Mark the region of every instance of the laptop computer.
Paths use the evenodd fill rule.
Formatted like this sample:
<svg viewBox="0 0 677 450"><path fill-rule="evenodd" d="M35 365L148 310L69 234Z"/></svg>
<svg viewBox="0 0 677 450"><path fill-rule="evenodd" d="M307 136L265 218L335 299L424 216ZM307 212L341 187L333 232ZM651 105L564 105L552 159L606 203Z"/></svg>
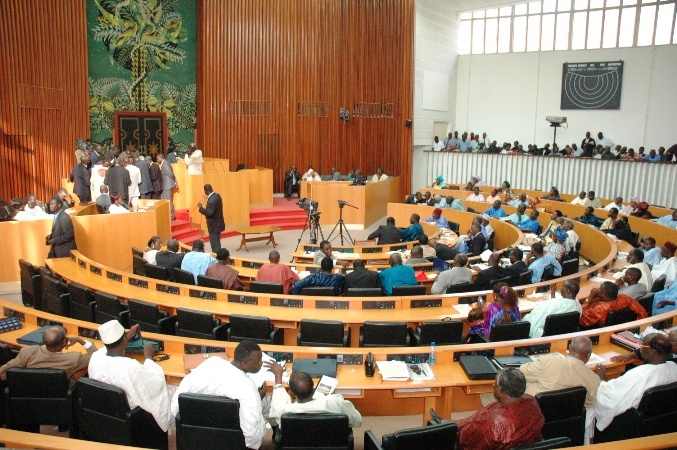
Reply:
<svg viewBox="0 0 677 450"><path fill-rule="evenodd" d="M487 356L481 355L462 355L459 359L460 364L466 375L471 380L494 380L498 372L497 366L493 364Z"/></svg>
<svg viewBox="0 0 677 450"><path fill-rule="evenodd" d="M314 378L320 377L324 375L330 377L335 378L337 373L337 360L334 358L299 358L294 359L292 372L302 371L307 373Z"/></svg>
<svg viewBox="0 0 677 450"><path fill-rule="evenodd" d="M17 339L17 343L24 345L43 345L43 335L46 330L53 325L47 325L18 338Z"/></svg>

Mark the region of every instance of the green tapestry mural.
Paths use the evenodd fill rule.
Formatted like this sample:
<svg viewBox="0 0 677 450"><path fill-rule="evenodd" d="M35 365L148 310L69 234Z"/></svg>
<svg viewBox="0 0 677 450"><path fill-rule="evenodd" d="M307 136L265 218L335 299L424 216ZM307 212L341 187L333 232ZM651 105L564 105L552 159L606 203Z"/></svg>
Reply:
<svg viewBox="0 0 677 450"><path fill-rule="evenodd" d="M89 102L91 138L100 142L112 136L114 111L149 111L166 113L169 137L181 146L193 141L196 118L196 6L194 0L87 0L89 75Z"/></svg>

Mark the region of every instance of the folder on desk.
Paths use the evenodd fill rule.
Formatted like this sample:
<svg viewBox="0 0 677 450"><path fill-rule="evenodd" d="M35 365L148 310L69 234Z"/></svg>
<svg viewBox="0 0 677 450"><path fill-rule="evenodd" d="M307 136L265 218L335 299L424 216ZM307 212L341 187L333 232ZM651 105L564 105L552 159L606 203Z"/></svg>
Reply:
<svg viewBox="0 0 677 450"><path fill-rule="evenodd" d="M17 339L17 343L24 345L43 345L43 335L46 330L53 325L47 325L18 338Z"/></svg>
<svg viewBox="0 0 677 450"><path fill-rule="evenodd" d="M470 380L490 380L495 379L498 369L490 360L487 356L481 355L462 355L459 359L460 364L465 373Z"/></svg>
<svg viewBox="0 0 677 450"><path fill-rule="evenodd" d="M519 367L523 364L533 362L532 358L527 356L517 355L512 356L499 356L493 358L494 362L503 367Z"/></svg>
<svg viewBox="0 0 677 450"><path fill-rule="evenodd" d="M635 337L633 333L629 331L625 331L613 334L610 339L612 343L614 343L628 350L632 351L636 350L641 347L643 343L643 339Z"/></svg>

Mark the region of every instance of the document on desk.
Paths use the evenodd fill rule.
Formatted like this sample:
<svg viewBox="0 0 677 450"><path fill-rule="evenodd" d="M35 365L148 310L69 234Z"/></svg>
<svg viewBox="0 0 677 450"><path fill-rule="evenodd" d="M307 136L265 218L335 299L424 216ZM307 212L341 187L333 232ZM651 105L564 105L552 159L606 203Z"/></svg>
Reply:
<svg viewBox="0 0 677 450"><path fill-rule="evenodd" d="M589 279L590 282L601 283L606 281L610 281L610 280L597 275Z"/></svg>
<svg viewBox="0 0 677 450"><path fill-rule="evenodd" d="M378 361L376 362L383 381L405 381L409 380L409 370L406 363L402 361Z"/></svg>
<svg viewBox="0 0 677 450"><path fill-rule="evenodd" d="M428 363L419 363L417 364L408 364L409 378L414 381L424 381L436 379L433 372Z"/></svg>
<svg viewBox="0 0 677 450"><path fill-rule="evenodd" d="M454 304L453 307L460 314L467 317L468 313L471 311L472 307L470 304Z"/></svg>
<svg viewBox="0 0 677 450"><path fill-rule="evenodd" d="M486 270L490 268L491 267L487 264L483 264L479 263L481 264L476 264L471 266L471 268L479 271Z"/></svg>

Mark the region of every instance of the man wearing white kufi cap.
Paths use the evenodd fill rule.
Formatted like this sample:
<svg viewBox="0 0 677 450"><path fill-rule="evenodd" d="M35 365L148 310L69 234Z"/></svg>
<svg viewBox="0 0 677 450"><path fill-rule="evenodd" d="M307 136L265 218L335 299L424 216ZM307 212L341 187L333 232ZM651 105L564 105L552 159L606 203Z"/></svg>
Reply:
<svg viewBox="0 0 677 450"><path fill-rule="evenodd" d="M105 346L94 353L90 361L88 371L91 379L116 386L125 391L130 410L137 406L153 415L157 423L163 431L167 431L172 421L172 416L170 410L171 395L168 391L163 370L159 365L152 360L153 348L149 343L144 349L145 360L143 364L134 359L125 357L125 349L129 340L133 338L138 331L139 325L135 324L126 334L122 325L116 319L105 323L98 328L101 339Z"/></svg>

